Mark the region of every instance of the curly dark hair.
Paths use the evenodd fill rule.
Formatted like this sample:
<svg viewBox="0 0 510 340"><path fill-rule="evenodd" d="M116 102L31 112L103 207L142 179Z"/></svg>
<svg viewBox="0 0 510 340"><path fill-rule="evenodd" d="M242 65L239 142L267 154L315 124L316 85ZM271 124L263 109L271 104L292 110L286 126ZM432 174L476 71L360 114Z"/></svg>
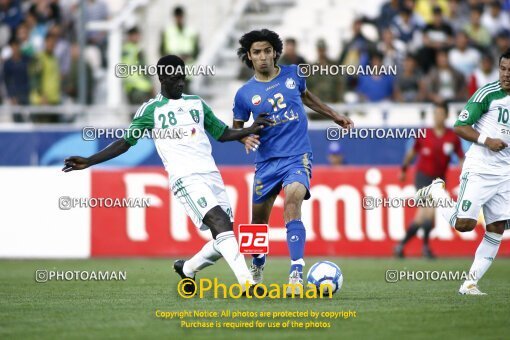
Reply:
<svg viewBox="0 0 510 340"><path fill-rule="evenodd" d="M260 30L254 30L243 35L239 41L241 47L237 51L238 56L244 64L246 64L249 68L253 69L253 65L252 61L248 59L248 54L253 43L258 42L265 41L269 42L272 46L276 53L276 57L274 59L275 66L282 53L283 48L283 44L278 34L273 31L266 29Z"/></svg>

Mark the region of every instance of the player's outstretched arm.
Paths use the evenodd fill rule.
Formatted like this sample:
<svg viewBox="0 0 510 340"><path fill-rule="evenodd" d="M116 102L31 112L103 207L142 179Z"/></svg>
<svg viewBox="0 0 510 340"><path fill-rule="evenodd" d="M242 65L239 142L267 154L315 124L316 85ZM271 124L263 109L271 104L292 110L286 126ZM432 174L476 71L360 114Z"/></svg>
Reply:
<svg viewBox="0 0 510 340"><path fill-rule="evenodd" d="M342 127L348 129L354 127L354 123L347 117L340 114L336 112L331 108L325 104L316 96L306 89L301 96L304 105L305 105L314 111L324 116L329 118Z"/></svg>
<svg viewBox="0 0 510 340"><path fill-rule="evenodd" d="M240 140L248 136L253 134L257 134L266 126L273 124L273 121L268 118L269 114L263 113L258 116L250 127L246 128L236 129L226 128L222 136L217 141L223 142L227 141Z"/></svg>
<svg viewBox="0 0 510 340"><path fill-rule="evenodd" d="M500 139L496 138L491 138L482 134L475 130L472 126L468 125L459 125L454 127L454 130L457 135L465 140L487 146L491 151L498 152L502 150L509 145Z"/></svg>
<svg viewBox="0 0 510 340"><path fill-rule="evenodd" d="M64 160L65 165L62 171L69 172L75 170L80 170L85 169L93 165L104 162L111 159L116 157L126 152L131 146L127 141L123 139L119 139L109 145L104 149L93 155L89 157L72 156Z"/></svg>

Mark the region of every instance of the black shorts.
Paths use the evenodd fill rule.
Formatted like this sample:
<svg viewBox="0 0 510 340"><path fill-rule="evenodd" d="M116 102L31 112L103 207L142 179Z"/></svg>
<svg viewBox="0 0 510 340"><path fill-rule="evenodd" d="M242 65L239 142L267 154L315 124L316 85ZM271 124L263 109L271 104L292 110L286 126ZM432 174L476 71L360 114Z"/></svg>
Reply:
<svg viewBox="0 0 510 340"><path fill-rule="evenodd" d="M434 176L429 176L425 174L420 171L417 171L415 177L415 184L416 190L418 190L426 186L430 185L435 178L437 178L437 176L433 177Z"/></svg>

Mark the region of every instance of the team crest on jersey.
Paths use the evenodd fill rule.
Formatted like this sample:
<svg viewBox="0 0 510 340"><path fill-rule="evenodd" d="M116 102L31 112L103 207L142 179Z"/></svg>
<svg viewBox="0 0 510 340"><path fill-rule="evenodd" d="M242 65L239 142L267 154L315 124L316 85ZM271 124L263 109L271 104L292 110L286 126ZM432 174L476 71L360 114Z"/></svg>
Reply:
<svg viewBox="0 0 510 340"><path fill-rule="evenodd" d="M261 96L259 95L254 95L252 98L252 104L255 105L259 105L261 102Z"/></svg>
<svg viewBox="0 0 510 340"><path fill-rule="evenodd" d="M287 78L287 79L285 83L286 87L290 89L294 89L296 86L296 84L293 78Z"/></svg>
<svg viewBox="0 0 510 340"><path fill-rule="evenodd" d="M190 112L189 112L191 116L195 122L195 123L199 123L200 119L200 116L198 111L196 110L190 110Z"/></svg>
<svg viewBox="0 0 510 340"><path fill-rule="evenodd" d="M205 198L204 197L200 197L202 198L199 198L197 202L201 208L205 208L207 206L207 202Z"/></svg>
<svg viewBox="0 0 510 340"><path fill-rule="evenodd" d="M459 115L458 119L461 121L467 121L467 120L469 117L469 113L465 108L464 111L463 109Z"/></svg>
<svg viewBox="0 0 510 340"><path fill-rule="evenodd" d="M467 200L463 200L462 203L462 209L464 212L468 211L471 206L471 201Z"/></svg>

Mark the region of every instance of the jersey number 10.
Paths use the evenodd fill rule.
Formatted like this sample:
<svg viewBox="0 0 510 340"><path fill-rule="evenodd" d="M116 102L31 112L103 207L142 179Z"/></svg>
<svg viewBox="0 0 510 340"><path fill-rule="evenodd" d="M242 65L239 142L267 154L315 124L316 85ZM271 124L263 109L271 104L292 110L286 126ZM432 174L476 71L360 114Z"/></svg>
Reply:
<svg viewBox="0 0 510 340"><path fill-rule="evenodd" d="M506 124L509 120L510 116L509 114L509 110L508 109L504 109L500 107L498 108L499 112L498 119L498 123L500 123Z"/></svg>

